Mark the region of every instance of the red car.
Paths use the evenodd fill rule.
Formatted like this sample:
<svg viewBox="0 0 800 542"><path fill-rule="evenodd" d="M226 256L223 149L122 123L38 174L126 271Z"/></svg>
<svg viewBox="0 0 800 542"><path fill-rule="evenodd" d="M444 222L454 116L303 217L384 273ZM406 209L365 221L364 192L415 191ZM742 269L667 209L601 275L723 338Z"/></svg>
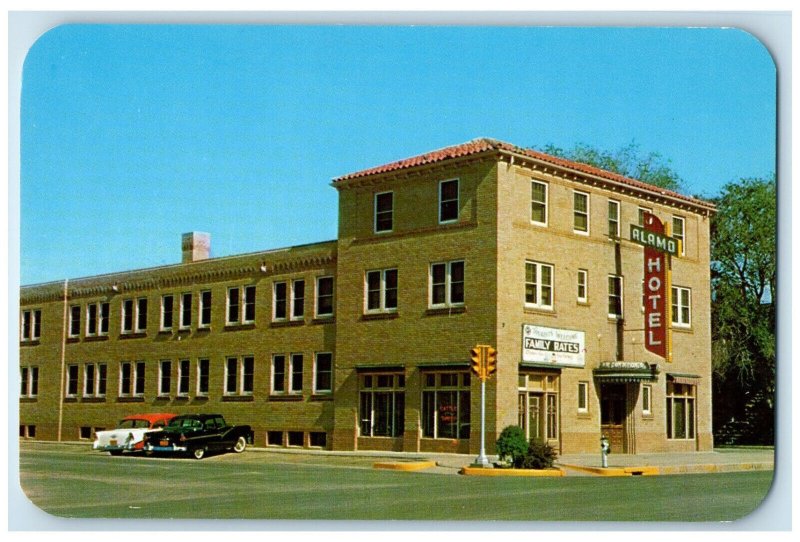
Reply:
<svg viewBox="0 0 800 542"><path fill-rule="evenodd" d="M96 432L93 450L107 451L112 455L120 455L124 451L142 451L144 446L144 438L147 433L161 430L177 414L165 413L152 413L148 414L138 414L125 417L119 423L115 429Z"/></svg>

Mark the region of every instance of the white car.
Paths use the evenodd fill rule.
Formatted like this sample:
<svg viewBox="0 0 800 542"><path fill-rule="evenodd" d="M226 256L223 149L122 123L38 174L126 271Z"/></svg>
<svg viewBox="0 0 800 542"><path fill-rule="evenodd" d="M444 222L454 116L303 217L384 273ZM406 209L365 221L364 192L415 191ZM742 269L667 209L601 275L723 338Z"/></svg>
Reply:
<svg viewBox="0 0 800 542"><path fill-rule="evenodd" d="M123 451L142 451L144 446L144 438L146 433L160 430L177 414L161 413L154 414L138 414L124 417L115 429L96 432L93 450L107 451L112 455L121 455Z"/></svg>

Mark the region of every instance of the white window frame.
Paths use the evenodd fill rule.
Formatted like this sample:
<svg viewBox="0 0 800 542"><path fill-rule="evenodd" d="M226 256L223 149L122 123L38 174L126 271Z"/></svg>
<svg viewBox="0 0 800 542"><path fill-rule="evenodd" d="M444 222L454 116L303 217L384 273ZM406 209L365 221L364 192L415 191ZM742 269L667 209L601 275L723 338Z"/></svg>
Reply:
<svg viewBox="0 0 800 542"><path fill-rule="evenodd" d="M536 180L531 180L531 199L530 220L531 224L542 226L548 226L549 204L549 184L545 182ZM535 184L540 185L544 187L544 202L540 202L533 199L533 185ZM540 205L544 205L544 221L538 221L533 219L533 208L534 204Z"/></svg>
<svg viewBox="0 0 800 542"><path fill-rule="evenodd" d="M524 307L545 310L553 310L555 303L555 289L554 285L555 279L554 273L555 269L552 264L530 260L525 260L525 290ZM549 285L550 291L550 304L546 304L542 302L543 297L542 293L545 286L542 280L542 270L545 266L550 269L550 277L551 281ZM535 287L536 302L532 303L527 300L527 286L532 283ZM529 283L527 279L527 274L528 266L533 266L535 275L535 282Z"/></svg>
<svg viewBox="0 0 800 542"><path fill-rule="evenodd" d="M245 355L243 356L229 356L225 358L223 388L223 396L252 396L254 392L255 372L255 357L252 355ZM228 387L230 371L230 361L235 361L235 390L229 390ZM245 389L247 359L250 360L252 367L250 389Z"/></svg>
<svg viewBox="0 0 800 542"><path fill-rule="evenodd" d="M452 178L439 181L438 188L438 219L439 224L449 224L458 222L460 211L460 178ZM443 184L455 182L457 187L456 197L455 200L450 199L446 200L443 199L442 192ZM454 201L456 202L456 216L453 218L443 219L442 215L443 207L443 203Z"/></svg>
<svg viewBox="0 0 800 542"><path fill-rule="evenodd" d="M671 296L672 305L671 310L671 323L672 327L681 328L690 328L692 324L692 292L690 288L673 285L672 287ZM688 299L685 306L688 310L688 321L683 321L682 309L684 306L682 303L683 298L682 293L686 294Z"/></svg>
<svg viewBox="0 0 800 542"><path fill-rule="evenodd" d="M158 365L159 369L158 374L158 397L169 397L171 392L172 384L172 364L171 360L160 360ZM166 381L167 389L164 389L165 379L166 376Z"/></svg>
<svg viewBox="0 0 800 542"><path fill-rule="evenodd" d="M383 192L375 193L373 200L373 232L377 234L393 233L394 227L394 191L385 191ZM387 211L378 211L378 198L389 193L391 196L391 208ZM390 217L391 227L387 229L378 229L378 214L388 214Z"/></svg>
<svg viewBox="0 0 800 542"><path fill-rule="evenodd" d="M211 290L204 290L199 293L198 300L198 328L206 329L210 327L213 314L212 313L212 307L213 295ZM207 306L208 308L208 313L209 317L208 322L204 322L204 313ZM204 298L207 293L208 297L208 303Z"/></svg>
<svg viewBox="0 0 800 542"><path fill-rule="evenodd" d="M177 369L177 376L176 397L188 397L191 389L191 361L185 358L178 360Z"/></svg>
<svg viewBox="0 0 800 542"><path fill-rule="evenodd" d="M288 393L292 395L298 395L303 393L303 371L304 357L302 353L292 353L289 355L288 386ZM299 374L301 379L300 387L295 389L294 385L295 367L295 362L299 357L299 360L301 369Z"/></svg>
<svg viewBox="0 0 800 542"><path fill-rule="evenodd" d="M333 275L324 275L316 278L315 283L316 287L315 292L315 317L320 318L328 318L333 317L335 310L335 281ZM320 289L320 281L330 279L331 283L331 291L330 295L331 299L331 313L319 313Z"/></svg>
<svg viewBox="0 0 800 542"><path fill-rule="evenodd" d="M127 298L121 300L120 307L120 333L124 335L134 333L136 326L136 310L137 304L135 298ZM126 315L130 312L130 329L125 328ZM130 308L126 308L126 304L130 304Z"/></svg>
<svg viewBox="0 0 800 542"><path fill-rule="evenodd" d="M180 294L179 323L179 329L183 330L190 329L192 324L192 317L193 313L192 309L193 297L194 297L192 292L185 292ZM188 308L187 306L187 295L188 297Z"/></svg>
<svg viewBox="0 0 800 542"><path fill-rule="evenodd" d="M256 321L257 295L257 289L256 285L246 285L241 288L241 321L243 325L252 324ZM249 319L247 313L250 306L252 307L252 317ZM250 293L252 296L252 300L248 299Z"/></svg>
<svg viewBox="0 0 800 542"><path fill-rule="evenodd" d="M292 295L288 281L273 281L272 296L272 320L280 322L287 321L291 313L290 300ZM282 301L283 303L283 310L284 314L279 317L277 313L278 301L277 291L279 286L283 286L284 292Z"/></svg>
<svg viewBox="0 0 800 542"><path fill-rule="evenodd" d="M20 328L21 335L20 340L23 342L31 342L39 340L41 337L42 311L41 309L27 309L22 311L21 315ZM27 314L29 321L29 329L26 334L24 322Z"/></svg>
<svg viewBox="0 0 800 542"><path fill-rule="evenodd" d="M146 297L136 298L135 305L134 333L142 333L146 332L147 326L147 322L148 298ZM141 326L141 321L144 317L144 327ZM144 304L144 310L142 313L142 304Z"/></svg>
<svg viewBox="0 0 800 542"><path fill-rule="evenodd" d="M577 289L576 298L578 303L584 304L588 303L588 270L584 269L577 269ZM581 295L581 289L583 289L583 295Z"/></svg>
<svg viewBox="0 0 800 542"><path fill-rule="evenodd" d="M585 381L579 381L577 391L578 395L577 406L577 412L581 414L585 414L589 412L589 382ZM583 407L580 406L583 401Z"/></svg>
<svg viewBox="0 0 800 542"><path fill-rule="evenodd" d="M86 337L94 337L99 336L100 324L100 315L99 317L100 310L99 303L88 303L86 306L86 319L84 332ZM89 328L92 324L92 311L94 314L94 331Z"/></svg>
<svg viewBox="0 0 800 542"><path fill-rule="evenodd" d="M21 390L21 397L26 398L34 398L38 397L39 377L39 367L35 365L31 366L20 366Z"/></svg>
<svg viewBox="0 0 800 542"><path fill-rule="evenodd" d="M389 268L391 269L369 270L364 273L364 310L365 314L397 312L397 304L393 307L387 307L386 302L387 285L386 278L387 273L394 272L396 283L395 290L399 290L399 275L396 268ZM379 274L379 280L378 292L379 300L378 307L374 308L369 308L369 295L371 291L369 287L369 278L370 274Z"/></svg>
<svg viewBox="0 0 800 542"><path fill-rule="evenodd" d="M620 313L616 314L608 313L608 318L613 319L620 319L624 318L624 278L620 275L609 274L607 279L619 279L619 299ZM610 301L612 295L609 282L607 290L607 300Z"/></svg>
<svg viewBox="0 0 800 542"><path fill-rule="evenodd" d="M460 307L465 306L466 294L466 269L465 260L455 260L444 262L434 262L429 265L428 296L428 304L431 309L441 308ZM433 296L434 284L434 266L445 265L445 282L443 283L445 292L444 302L434 304ZM461 263L463 272L463 300L454 302L452 299L452 288L454 283L452 279L452 269L454 265Z"/></svg>
<svg viewBox="0 0 800 542"><path fill-rule="evenodd" d="M609 231L609 237L617 240L620 236L620 227L621 209L621 205L620 201L609 199L608 202L608 215L607 219L609 227L614 223L614 232ZM613 221L612 219L610 210L613 206L616 210L616 217Z"/></svg>
<svg viewBox="0 0 800 542"><path fill-rule="evenodd" d="M672 220L672 226L671 235L673 238L680 239L681 243L680 242L681 250L680 255L683 256L685 255L685 234L686 222L685 218L681 216L673 215ZM676 229L675 224L680 222L681 226L681 233L676 235Z"/></svg>
<svg viewBox="0 0 800 542"><path fill-rule="evenodd" d="M170 331L174 328L175 312L175 298L173 294L165 294L161 296L160 319L160 331ZM170 299L171 304L170 313L170 322L168 326L165 321L165 317L167 313L166 308L166 299Z"/></svg>
<svg viewBox="0 0 800 542"><path fill-rule="evenodd" d="M80 375L80 364L68 364L64 375L66 380L65 385L65 397L70 398L74 398L78 396L81 392L80 386L81 382ZM73 379L71 374L73 367L75 371L75 376L74 380L75 384L75 388L74 392L70 392L70 384Z"/></svg>
<svg viewBox="0 0 800 542"><path fill-rule="evenodd" d="M573 193L573 232L580 235L590 235L590 215L591 211L590 202L590 194L582 191L574 190ZM585 215L586 221L586 229L584 230L577 229L575 223L575 218L579 215ZM578 211L577 204L576 198L580 196L585 197L586 207L586 211Z"/></svg>
<svg viewBox="0 0 800 542"><path fill-rule="evenodd" d="M206 397L209 395L210 385L210 368L211 364L209 358L198 358L196 366L197 370L196 375L196 395L199 397ZM205 377L206 382L205 391L201 388L203 377ZM202 366L205 365L205 368Z"/></svg>
<svg viewBox="0 0 800 542"><path fill-rule="evenodd" d="M652 390L653 386L648 384L642 384L642 416L652 416L652 409L653 399Z"/></svg>
<svg viewBox="0 0 800 542"><path fill-rule="evenodd" d="M239 286L234 287L228 287L226 290L226 310L225 314L226 326L240 325L242 322L242 315L243 305L242 292ZM236 292L237 302L235 320L231 320L231 293L235 291Z"/></svg>
<svg viewBox="0 0 800 542"><path fill-rule="evenodd" d="M289 363L287 355L282 353L272 354L271 360L270 373L270 395L285 395L287 392L287 378ZM283 365L282 376L280 377L281 389L276 389L275 383L279 380L276 380L276 375L275 368L276 358L282 358Z"/></svg>
<svg viewBox="0 0 800 542"><path fill-rule="evenodd" d="M317 352L314 357L313 380L313 394L326 395L332 394L333 390L334 364L332 352ZM319 358L321 355L330 356L330 387L326 389L322 389L318 386L319 368Z"/></svg>
<svg viewBox="0 0 800 542"><path fill-rule="evenodd" d="M305 316L306 296L307 289L305 283L306 283L305 279L293 279L291 282L291 293L286 295L290 295L290 301L288 309L288 317L293 321L299 321L303 320ZM296 296L298 282L303 284L303 297L298 297ZM303 309L301 314L296 314L295 315L299 300L302 300Z"/></svg>
<svg viewBox="0 0 800 542"><path fill-rule="evenodd" d="M645 212L652 214L653 214L653 210L654 209L641 206L639 206L638 209L638 216L637 214L638 225L643 227L644 226L644 222L643 215Z"/></svg>

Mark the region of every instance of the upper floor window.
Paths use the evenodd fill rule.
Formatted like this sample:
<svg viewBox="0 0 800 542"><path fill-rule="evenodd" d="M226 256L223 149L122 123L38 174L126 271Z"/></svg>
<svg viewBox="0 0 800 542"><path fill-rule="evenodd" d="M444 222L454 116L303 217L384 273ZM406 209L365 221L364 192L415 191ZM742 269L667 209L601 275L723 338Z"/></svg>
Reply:
<svg viewBox="0 0 800 542"><path fill-rule="evenodd" d="M172 364L170 360L162 360L159 365L159 381L158 396L169 396L171 388Z"/></svg>
<svg viewBox="0 0 800 542"><path fill-rule="evenodd" d="M225 395L250 395L253 393L254 373L254 356L245 356L241 358L231 357L226 358L225 373Z"/></svg>
<svg viewBox="0 0 800 542"><path fill-rule="evenodd" d="M459 208L459 179L453 179L439 182L439 223L453 222L458 220Z"/></svg>
<svg viewBox="0 0 800 542"><path fill-rule="evenodd" d="M320 316L325 317L333 315L334 285L333 278L331 275L326 277L317 277L317 284L316 309L316 316Z"/></svg>
<svg viewBox="0 0 800 542"><path fill-rule="evenodd" d="M553 309L553 266L548 264L528 261L524 263L526 268L525 293L525 305L531 307L549 309Z"/></svg>
<svg viewBox="0 0 800 542"><path fill-rule="evenodd" d="M145 387L145 363L141 361L135 362L122 362L120 365L120 378L119 397L140 397L144 395Z"/></svg>
<svg viewBox="0 0 800 542"><path fill-rule="evenodd" d="M126 299L122 301L121 330L123 334L135 332L145 332L147 324L147 298L139 298L138 300L130 299Z"/></svg>
<svg viewBox="0 0 800 542"><path fill-rule="evenodd" d="M376 233L383 232L390 232L393 228L393 191L375 194L374 205L374 229Z"/></svg>
<svg viewBox="0 0 800 542"><path fill-rule="evenodd" d="M398 279L397 269L389 269L385 270L368 271L366 274L366 312L389 311L397 310L397 301Z"/></svg>
<svg viewBox="0 0 800 542"><path fill-rule="evenodd" d="M147 298L139 298L137 301L136 328L136 332L145 332L147 327L147 315L148 303Z"/></svg>
<svg viewBox="0 0 800 542"><path fill-rule="evenodd" d="M270 392L273 394L283 394L286 390L285 384L286 374L286 356L283 354L274 354L272 360L271 383L271 388Z"/></svg>
<svg viewBox="0 0 800 542"><path fill-rule="evenodd" d="M685 255L685 218L677 216L673 216L672 221L672 237L681 241L681 256Z"/></svg>
<svg viewBox="0 0 800 542"><path fill-rule="evenodd" d="M189 395L190 381L190 360L186 359L178 361L178 383L177 396L184 397Z"/></svg>
<svg viewBox="0 0 800 542"><path fill-rule="evenodd" d="M83 397L103 397L106 395L107 381L107 365L103 363L93 364L95 363L89 363L84 365L84 388Z"/></svg>
<svg viewBox="0 0 800 542"><path fill-rule="evenodd" d="M203 397L208 396L209 390L210 360L206 358L202 358L197 360L197 395Z"/></svg>
<svg viewBox="0 0 800 542"><path fill-rule="evenodd" d="M68 397L77 397L79 390L79 366L76 364L71 364L67 366L66 377L66 384L65 395Z"/></svg>
<svg viewBox="0 0 800 542"><path fill-rule="evenodd" d="M287 282L277 282L273 284L273 320L285 320L287 317Z"/></svg>
<svg viewBox="0 0 800 542"><path fill-rule="evenodd" d="M623 318L623 290L622 277L614 275L608 275L608 316L611 318Z"/></svg>
<svg viewBox="0 0 800 542"><path fill-rule="evenodd" d="M547 183L536 181L531 181L531 223L542 225L547 225L548 188Z"/></svg>
<svg viewBox="0 0 800 542"><path fill-rule="evenodd" d="M639 207L638 210L638 225L640 226L644 226L644 213L648 213L652 214L653 210L651 208L643 207Z"/></svg>
<svg viewBox="0 0 800 542"><path fill-rule="evenodd" d="M171 330L173 326L174 299L173 295L162 295L161 314L161 323L160 330Z"/></svg>
<svg viewBox="0 0 800 542"><path fill-rule="evenodd" d="M191 327L192 321L192 300L193 296L192 293L184 293L181 295L180 312L180 318L179 327L182 329L187 329Z"/></svg>
<svg viewBox="0 0 800 542"><path fill-rule="evenodd" d="M313 389L314 393L332 393L332 388L333 366L331 353L317 353L315 361Z"/></svg>
<svg viewBox="0 0 800 542"><path fill-rule="evenodd" d="M588 271L584 269L579 269L577 273L577 301L580 303L588 303Z"/></svg>
<svg viewBox="0 0 800 542"><path fill-rule="evenodd" d="M237 287L228 288L226 319L226 324L251 323L255 321L256 286L252 285L241 288Z"/></svg>
<svg viewBox="0 0 800 542"><path fill-rule="evenodd" d="M21 320L21 341L34 341L39 339L41 335L41 316L42 314L40 309L34 309L32 310L26 310L22 311Z"/></svg>
<svg viewBox="0 0 800 542"><path fill-rule="evenodd" d="M295 353L297 354L291 354L290 363L289 393L301 394L303 387L303 354Z"/></svg>
<svg viewBox="0 0 800 542"><path fill-rule="evenodd" d="M30 398L34 398L38 396L39 374L39 368L36 366L25 366L20 368L21 386L21 397Z"/></svg>
<svg viewBox="0 0 800 542"><path fill-rule="evenodd" d="M305 280L299 279L292 281L291 317L294 320L299 320L304 317L305 285Z"/></svg>
<svg viewBox="0 0 800 542"><path fill-rule="evenodd" d="M110 306L108 302L87 304L86 336L107 335L109 330L109 318Z"/></svg>
<svg viewBox="0 0 800 542"><path fill-rule="evenodd" d="M77 337L80 335L81 325L81 305L74 305L70 307L69 318L69 337Z"/></svg>
<svg viewBox="0 0 800 542"><path fill-rule="evenodd" d="M674 327L691 327L691 289L677 286L673 286L671 290L672 296L672 300L671 313L672 323Z"/></svg>
<svg viewBox="0 0 800 542"><path fill-rule="evenodd" d="M212 293L209 289L200 293L199 314L200 321L199 322L199 327L209 327L211 324Z"/></svg>
<svg viewBox="0 0 800 542"><path fill-rule="evenodd" d="M575 191L573 196L574 206L573 204L574 223L573 227L575 232L585 234L589 234L589 194L581 192Z"/></svg>
<svg viewBox="0 0 800 542"><path fill-rule="evenodd" d="M464 288L465 278L464 261L451 261L453 262L437 263L431 264L430 269L430 307L442 307L464 305Z"/></svg>
<svg viewBox="0 0 800 542"><path fill-rule="evenodd" d="M620 202L613 200L608 200L608 236L612 238L619 238L620 234Z"/></svg>

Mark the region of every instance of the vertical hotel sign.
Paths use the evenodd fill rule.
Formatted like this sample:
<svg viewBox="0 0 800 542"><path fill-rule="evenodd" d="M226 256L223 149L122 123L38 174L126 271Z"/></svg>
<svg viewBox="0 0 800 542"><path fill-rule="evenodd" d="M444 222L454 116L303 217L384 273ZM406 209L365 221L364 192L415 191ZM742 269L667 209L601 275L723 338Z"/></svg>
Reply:
<svg viewBox="0 0 800 542"><path fill-rule="evenodd" d="M651 213L644 212L644 227L631 224L631 240L644 246L644 268L645 346L647 350L663 358L668 362L672 362L671 341L671 265L670 256L680 254L680 241L671 237L660 219Z"/></svg>

